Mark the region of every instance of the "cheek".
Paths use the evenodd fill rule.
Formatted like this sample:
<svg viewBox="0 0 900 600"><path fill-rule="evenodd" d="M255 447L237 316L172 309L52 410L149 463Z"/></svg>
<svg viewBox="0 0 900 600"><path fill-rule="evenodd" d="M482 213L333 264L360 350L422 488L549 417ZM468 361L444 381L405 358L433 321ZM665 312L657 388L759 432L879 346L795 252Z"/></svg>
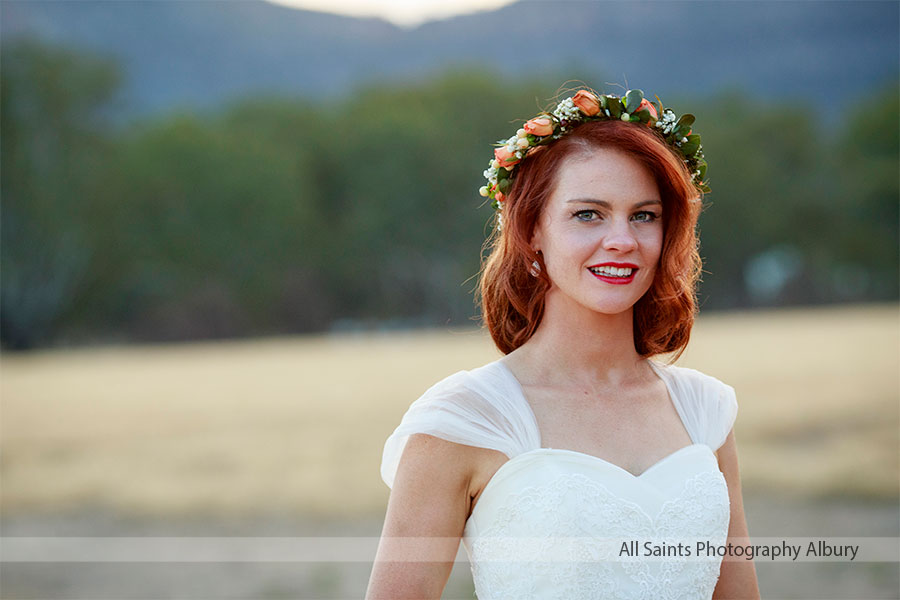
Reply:
<svg viewBox="0 0 900 600"><path fill-rule="evenodd" d="M663 243L663 232L662 227L657 227L650 231L646 232L646 237L641 242L642 246L645 250L645 255L649 257L660 257Z"/></svg>
<svg viewBox="0 0 900 600"><path fill-rule="evenodd" d="M559 267L573 266L577 267L586 262L596 253L596 245L584 236L574 235L562 233L554 238L554 242L548 247L549 253L545 250L544 255L545 261L549 264L555 264Z"/></svg>

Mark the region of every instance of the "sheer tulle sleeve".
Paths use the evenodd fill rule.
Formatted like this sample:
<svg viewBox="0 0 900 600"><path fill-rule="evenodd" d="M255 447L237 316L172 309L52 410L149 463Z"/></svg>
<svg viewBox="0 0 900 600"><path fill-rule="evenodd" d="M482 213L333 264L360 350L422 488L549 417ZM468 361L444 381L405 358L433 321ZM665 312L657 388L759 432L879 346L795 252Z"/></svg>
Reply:
<svg viewBox="0 0 900 600"><path fill-rule="evenodd" d="M708 444L714 451L719 449L724 443L732 429L737 415L738 407L735 391L733 387L718 380L714 380L717 398L715 416L712 420L708 432Z"/></svg>
<svg viewBox="0 0 900 600"><path fill-rule="evenodd" d="M459 371L435 384L409 406L399 425L388 438L384 447L381 469L382 480L392 488L395 473L409 436L415 433L426 433L455 443L497 450L512 458L532 446L537 447L539 440L535 441L527 418L506 387L510 384L502 380L497 373L483 368L470 371Z"/></svg>
<svg viewBox="0 0 900 600"><path fill-rule="evenodd" d="M714 452L721 447L731 430L736 418L738 407L734 388L714 377L693 369L683 367L667 366L666 370L672 378L676 399L685 425L694 442L707 444Z"/></svg>

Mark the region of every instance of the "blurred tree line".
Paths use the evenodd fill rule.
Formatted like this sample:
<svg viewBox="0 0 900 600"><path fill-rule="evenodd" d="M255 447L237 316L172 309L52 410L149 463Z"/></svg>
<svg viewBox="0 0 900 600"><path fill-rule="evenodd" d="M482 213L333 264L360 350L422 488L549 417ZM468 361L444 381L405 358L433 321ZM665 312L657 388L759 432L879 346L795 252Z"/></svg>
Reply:
<svg viewBox="0 0 900 600"><path fill-rule="evenodd" d="M493 141L511 134L510 114L528 117L543 107L561 79L509 80L478 70L458 70L421 82L369 86L335 102L311 104L299 99L262 97L246 99L212 115L181 111L116 127L108 116L123 77L116 65L102 57L21 40L3 47L0 181L0 333L7 348L108 340L168 340L319 331L350 326L473 324L478 320L472 297L492 210L477 193ZM705 99L665 99L676 111L696 113L710 165L711 193L700 226L706 274L700 293L703 309L898 299L898 130L898 86L887 89L866 93L840 123L823 122L803 99L751 100L736 90Z"/></svg>

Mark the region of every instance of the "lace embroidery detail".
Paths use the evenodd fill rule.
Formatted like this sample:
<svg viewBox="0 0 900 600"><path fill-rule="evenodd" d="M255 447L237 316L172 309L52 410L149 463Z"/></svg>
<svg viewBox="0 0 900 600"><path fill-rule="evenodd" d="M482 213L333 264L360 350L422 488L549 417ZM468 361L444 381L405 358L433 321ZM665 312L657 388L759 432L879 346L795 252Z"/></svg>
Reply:
<svg viewBox="0 0 900 600"><path fill-rule="evenodd" d="M694 600L711 598L719 573L721 558L698 560L695 553L685 560L670 558L622 559L607 538L662 540L666 538L708 540L714 545L726 542L730 510L727 486L720 471L713 469L701 472L687 479L677 494L663 503L655 516L651 516L639 505L612 493L606 486L580 473L561 474L548 483L527 487L510 494L495 512L490 526L470 541L471 567L478 600L569 599L589 599Z"/></svg>

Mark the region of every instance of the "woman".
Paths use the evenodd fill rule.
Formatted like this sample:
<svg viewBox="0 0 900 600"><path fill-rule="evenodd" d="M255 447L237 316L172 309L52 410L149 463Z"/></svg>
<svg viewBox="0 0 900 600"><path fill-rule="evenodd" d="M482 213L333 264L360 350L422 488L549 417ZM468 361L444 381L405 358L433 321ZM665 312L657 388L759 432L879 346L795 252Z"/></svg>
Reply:
<svg viewBox="0 0 900 600"><path fill-rule="evenodd" d="M733 388L702 372L649 360L654 355L672 352L679 356L688 342L696 308L696 287L701 267L695 231L706 168L698 136L690 130L694 119L648 102L638 89L617 98L583 89L551 111L539 114L496 150L481 191L497 208L497 228L481 278L483 319L503 357L479 368L456 373L435 384L413 403L385 445L382 475L392 490L367 598L440 598L462 538L469 555L478 599L515 598L759 598L754 567L751 561L723 561L713 549L747 536L732 423L738 410Z"/></svg>

